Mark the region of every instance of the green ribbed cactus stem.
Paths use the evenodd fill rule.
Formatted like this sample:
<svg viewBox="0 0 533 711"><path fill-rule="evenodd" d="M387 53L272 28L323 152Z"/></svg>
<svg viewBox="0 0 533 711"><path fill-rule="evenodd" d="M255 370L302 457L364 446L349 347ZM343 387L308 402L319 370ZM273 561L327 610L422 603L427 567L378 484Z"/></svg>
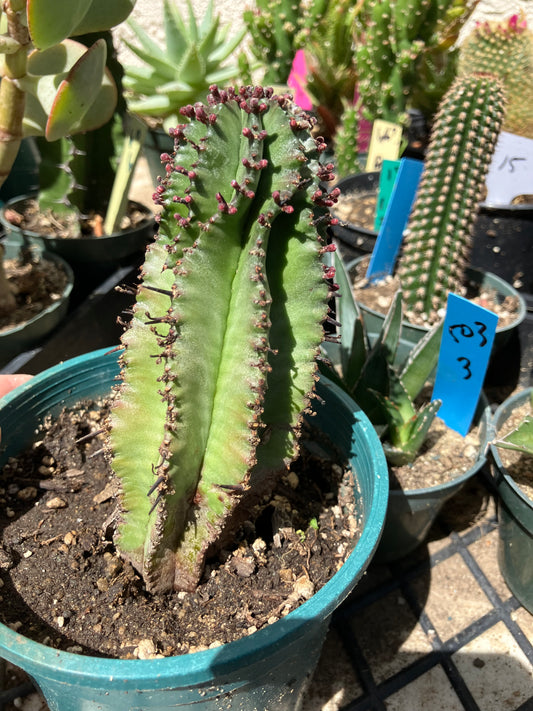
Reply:
<svg viewBox="0 0 533 711"><path fill-rule="evenodd" d="M260 87L222 90L212 87L207 106L196 104L181 111L190 121L174 129L175 155L165 155L166 175L155 193L162 210L156 242L148 249L130 327L123 333L122 378L110 419L110 440L113 468L122 481L122 520L116 540L119 549L143 575L149 590L194 589L202 573L205 555L223 531L236 508L253 488L267 489L296 454L299 422L313 392L318 351L331 290L328 279L332 274L322 264L330 198L321 191L318 181L331 179L331 166L320 165L319 154L325 145L310 136L312 121L284 96L278 97Z"/></svg>
<svg viewBox="0 0 533 711"><path fill-rule="evenodd" d="M397 271L402 285L407 319L421 316L431 323L437 321L445 308L448 292L460 292L464 282L464 272L469 260L472 229L485 186L485 179L503 120L505 103L502 84L492 75L472 75L457 79L444 97L435 119L420 184L406 229Z"/></svg>
<svg viewBox="0 0 533 711"><path fill-rule="evenodd" d="M533 117L531 109L533 105L533 33L527 28L527 21L523 12L509 17L504 23L486 21L478 24L461 46L459 70L461 74L476 72L489 72L499 77L502 81L506 92L507 104L503 130L533 139Z"/></svg>
<svg viewBox="0 0 533 711"><path fill-rule="evenodd" d="M344 108L341 123L335 135L335 144L336 172L339 178L344 177L359 171L361 168L359 164L358 142L360 115L360 109L358 105L349 105Z"/></svg>

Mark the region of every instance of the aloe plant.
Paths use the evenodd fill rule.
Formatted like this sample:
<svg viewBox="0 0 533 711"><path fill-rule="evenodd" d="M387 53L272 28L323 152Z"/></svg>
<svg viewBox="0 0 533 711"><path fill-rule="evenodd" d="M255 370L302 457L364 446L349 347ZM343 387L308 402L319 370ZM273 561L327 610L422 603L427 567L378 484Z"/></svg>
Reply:
<svg viewBox="0 0 533 711"><path fill-rule="evenodd" d="M421 315L428 324L438 321L444 311L449 292L460 292L464 283L464 273L469 261L473 226L485 186L485 180L504 117L505 103L503 87L493 75L466 75L456 79L442 100L435 119L419 187L407 225L396 271L402 286L407 319Z"/></svg>
<svg viewBox="0 0 533 711"><path fill-rule="evenodd" d="M533 35L527 24L527 20L523 11L511 15L503 22L489 21L479 22L461 45L459 69L460 74L474 72L495 74L503 82L507 99L507 104L503 130L533 139L533 118L531 114L531 107L533 103Z"/></svg>
<svg viewBox="0 0 533 711"><path fill-rule="evenodd" d="M246 30L242 29L230 37L231 25L221 26L219 16L213 12L213 0L209 0L201 22L196 20L191 2L187 0L188 20L184 18L173 0L163 0L163 21L166 45L162 46L131 18L127 23L133 31L137 44L124 40L125 44L142 62L141 66L125 65L124 87L129 91L128 106L131 111L141 116L163 121L165 129L179 122L179 109L186 104L204 101L211 84L223 84L236 79L241 71L238 63L232 61L231 56L243 40Z"/></svg>
<svg viewBox="0 0 533 711"><path fill-rule="evenodd" d="M69 135L90 130L102 125L112 116L116 101L116 91L105 70L107 49L104 39L97 40L89 49L70 38L77 35L109 29L125 19L133 8L135 0L118 0L110 4L104 0L7 0L2 4L0 50L3 58L0 87L0 129L3 139L0 143L0 185L5 181L11 169L24 136L42 136L48 141L55 141ZM12 298L6 280L0 280L0 310L9 309Z"/></svg>
<svg viewBox="0 0 533 711"><path fill-rule="evenodd" d="M188 121L173 130L176 154L163 156L167 173L154 195L162 209L157 239L148 249L130 327L122 335L122 381L110 419L110 443L113 467L122 482L122 520L115 543L141 573L150 590L193 589L201 576L205 556L244 495L271 487L273 479L295 455L300 416L311 398L316 375L316 358L322 338L332 271L322 265L331 198L323 194L318 181L331 179L331 166L320 165L319 154L325 145L310 136L312 121L288 100L260 87L220 90L213 86L206 105L188 106L181 111Z"/></svg>
<svg viewBox="0 0 533 711"><path fill-rule="evenodd" d="M352 396L365 412L380 434L387 459L391 465L402 465L414 461L427 436L430 427L442 403L439 399L431 401L419 407L415 401L437 365L442 333L442 322L431 329L411 351L405 363L401 363L398 351L400 342L403 316L401 289L396 293L379 333L374 335L375 340L372 345L363 318L353 295L350 277L340 257L335 253L334 258L336 280L339 286L337 305L337 318L340 323L339 362L334 370L331 365L321 363L321 370ZM326 344L324 349L335 359L334 347Z"/></svg>

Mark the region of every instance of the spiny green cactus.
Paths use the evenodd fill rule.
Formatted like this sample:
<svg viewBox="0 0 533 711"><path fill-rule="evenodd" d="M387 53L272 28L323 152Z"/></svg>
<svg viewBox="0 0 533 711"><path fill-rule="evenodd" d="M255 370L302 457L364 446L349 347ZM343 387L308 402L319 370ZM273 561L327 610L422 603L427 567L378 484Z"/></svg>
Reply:
<svg viewBox="0 0 533 711"><path fill-rule="evenodd" d="M151 38L145 30L131 18L127 23L133 31L139 45L124 41L126 45L144 64L140 66L127 65L125 69L124 86L130 93L128 104L130 110L141 116L164 120L165 128L175 125L179 119L179 108L187 104L204 101L211 84L229 82L239 75L239 67L230 60L232 54L241 42L245 33L244 29L230 38L231 25L221 26L219 16L213 13L213 0L209 1L200 23L196 20L191 1L187 0L188 22L181 15L175 0L163 0L163 21L165 33L165 46Z"/></svg>
<svg viewBox="0 0 533 711"><path fill-rule="evenodd" d="M363 319L352 292L350 277L341 258L335 253L336 280L339 286L337 305L337 317L341 324L339 344L325 344L325 349L335 361L334 349L339 348L340 357L337 370L321 362L320 369L352 396L362 408L381 435L386 458L391 465L400 466L414 461L427 436L430 427L442 402L436 399L420 407L414 403L437 364L442 333L442 322L430 330L412 350L404 364L397 363L397 355L401 334L403 315L401 290L397 292L375 341L371 346Z"/></svg>
<svg viewBox="0 0 533 711"><path fill-rule="evenodd" d="M500 82L493 75L474 75L457 78L442 100L434 122L421 180L405 232L400 256L396 270L403 289L407 317L422 316L430 323L437 321L445 308L449 292L460 292L464 283L464 271L468 265L473 227L485 186L485 180L503 121L505 106L504 92Z"/></svg>
<svg viewBox="0 0 533 711"><path fill-rule="evenodd" d="M296 51L302 48L302 32L316 26L329 4L331 0L312 0L308 2L300 0L256 0L254 8L244 9L243 18L251 38L250 49L254 56L260 61L265 73L262 79L265 85L286 85Z"/></svg>
<svg viewBox="0 0 533 711"><path fill-rule="evenodd" d="M442 96L450 85L456 73L457 51L454 46L462 27L477 3L466 0L444 0L440 2L429 0L363 0L360 11L356 16L356 33L355 56L365 117L372 121L379 118L407 125L409 108L419 109L430 122Z"/></svg>
<svg viewBox="0 0 533 711"><path fill-rule="evenodd" d="M524 12L511 16L503 23L488 21L479 23L461 45L459 69L460 74L475 72L496 74L502 81L506 92L507 104L503 130L533 139L533 117L531 109L533 105L533 33L528 29Z"/></svg>
<svg viewBox="0 0 533 711"><path fill-rule="evenodd" d="M505 104L503 88L497 79L489 74L458 77L443 99L435 119L419 187L406 228L401 252L396 271L402 285L407 319L420 315L430 323L437 321L445 309L448 292L461 292L470 252L472 229L485 186L485 180L503 120Z"/></svg>
<svg viewBox="0 0 533 711"><path fill-rule="evenodd" d="M354 57L354 19L360 7L351 0L337 0L329 3L315 24L301 30L298 36L299 45L304 48L307 67L307 80L305 88L313 103L313 109L319 118L319 130L326 139L333 139L341 119L345 105L353 103L357 79Z"/></svg>
<svg viewBox="0 0 533 711"><path fill-rule="evenodd" d="M331 197L322 194L318 180L331 180L330 167L319 164L319 152L325 147L308 133L313 123L288 100L260 87L220 90L213 86L206 106L199 104L181 110L190 122L174 129L175 156L163 155L167 174L155 193L162 210L157 239L148 249L130 327L122 336L123 383L112 411L110 437L113 468L123 482L123 518L116 545L143 575L150 590L193 589L199 580L205 556L243 495L264 488L295 454L299 420L313 390L317 355L327 311L329 270L321 262Z"/></svg>
<svg viewBox="0 0 533 711"><path fill-rule="evenodd" d="M346 105L342 114L340 124L335 135L335 142L336 174L340 178L362 171L362 167L359 162L359 146L358 142L360 123L360 108L359 103L355 104Z"/></svg>

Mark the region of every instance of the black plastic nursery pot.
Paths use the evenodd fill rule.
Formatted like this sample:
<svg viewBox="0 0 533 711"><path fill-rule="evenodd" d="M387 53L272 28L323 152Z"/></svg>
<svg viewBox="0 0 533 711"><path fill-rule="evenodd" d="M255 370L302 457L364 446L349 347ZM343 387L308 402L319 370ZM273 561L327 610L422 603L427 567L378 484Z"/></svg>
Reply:
<svg viewBox="0 0 533 711"><path fill-rule="evenodd" d="M511 204L504 206L494 206L483 202L475 224L471 260L472 266L492 272L512 285L520 292L533 295L533 251L530 246L533 236L533 204Z"/></svg>
<svg viewBox="0 0 533 711"><path fill-rule="evenodd" d="M497 327L493 348L493 354L501 350L525 318L527 309L524 297L510 284L503 279L489 272L485 272L477 268L469 267L466 271L466 277L469 283L476 284L481 288L496 292L499 302L503 302L506 297L510 296L515 297L519 305L515 321L505 326ZM385 318L384 314L373 309L358 301L358 305L361 310L368 333L379 333ZM413 346L427 333L428 327L411 324L407 321L402 321L402 341ZM369 257L365 255L349 262L347 268L349 272L353 272L361 262Z"/></svg>
<svg viewBox="0 0 533 711"><path fill-rule="evenodd" d="M218 711L229 708L251 711L296 711L319 656L332 613L355 586L371 560L380 538L387 505L388 487L387 467L381 445L370 422L353 401L334 384L321 377L317 387L320 400L315 400L313 424L322 430L348 459L356 474L362 529L361 536L341 569L309 600L280 620L244 638L217 648L161 659L110 659L84 656L56 650L30 640L6 626L0 625L0 656L25 670L42 690L51 711L171 711L178 708L199 711ZM118 353L104 349L70 360L43 372L5 397L0 404L0 425L6 446L0 453L0 464L35 438L36 426L48 412L53 414L85 397L97 397L108 393L119 373Z"/></svg>
<svg viewBox="0 0 533 711"><path fill-rule="evenodd" d="M498 447L491 443L490 447L493 465L493 476L498 495L498 514L499 536L498 559L501 572L508 586L518 600L533 615L533 502L516 483L502 461ZM528 388L509 397L497 409L493 417L491 434L493 438L497 437L499 430L515 409L526 402L531 396L533 388Z"/></svg>
<svg viewBox="0 0 533 711"><path fill-rule="evenodd" d="M111 267L119 261L136 254L142 254L149 242L153 240L155 232L155 218L152 212L146 207L134 201L130 201L130 205L145 214L146 216L137 226L100 237L84 236L73 238L62 238L22 229L9 221L6 217L6 209L12 209L20 212L22 205L31 196L20 196L7 202L0 212L0 221L6 230L19 237L36 244L49 251L59 255L75 268L92 269Z"/></svg>
<svg viewBox="0 0 533 711"><path fill-rule="evenodd" d="M66 273L67 281L62 293L57 295L57 299L37 314L27 321L11 328L0 331L0 367L19 354L35 346L54 330L65 317L68 310L70 298L74 283L74 274L69 264L59 256L50 252L39 250L42 257L54 262ZM17 258L21 245L20 241L7 239L4 243L5 249L5 257L10 258Z"/></svg>
<svg viewBox="0 0 533 711"><path fill-rule="evenodd" d="M425 541L428 533L445 503L461 490L468 480L477 474L485 464L490 432L491 412L487 398L482 393L474 418L474 423L479 426L480 442L476 458L471 467L463 473L442 484L420 489L403 490L391 488L383 533L375 557L376 562L385 563L397 560L411 553Z"/></svg>
<svg viewBox="0 0 533 711"><path fill-rule="evenodd" d="M474 226L470 262L472 267L494 274L510 284L518 291L527 294L533 294L533 251L530 244L533 237L533 203L498 205L482 202ZM332 227L334 238L341 242L341 249L347 261L373 252L378 232L341 219L339 224ZM380 172L364 172L348 176L338 181L337 186L345 196L353 195L363 200L377 195L379 186Z"/></svg>

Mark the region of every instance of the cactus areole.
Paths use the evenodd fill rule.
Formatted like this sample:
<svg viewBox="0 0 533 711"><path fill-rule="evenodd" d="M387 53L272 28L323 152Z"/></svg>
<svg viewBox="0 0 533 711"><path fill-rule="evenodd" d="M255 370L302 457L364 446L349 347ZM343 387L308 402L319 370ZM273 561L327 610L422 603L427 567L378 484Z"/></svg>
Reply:
<svg viewBox="0 0 533 711"><path fill-rule="evenodd" d="M322 263L330 206L336 193L325 194L318 182L332 179L331 168L318 162L324 143L309 134L313 122L289 100L259 87L220 90L212 86L206 105L198 104L181 109L189 121L174 129L175 154L161 156L167 171L153 198L162 208L157 239L148 249L130 325L122 336L122 377L110 421L110 444L114 469L122 484L122 512L116 538L117 549L142 573L149 591L194 590L200 579L207 553L251 491L265 491L277 473L283 471L296 454L299 422L313 392L316 376L316 360L332 291L331 272Z"/></svg>

